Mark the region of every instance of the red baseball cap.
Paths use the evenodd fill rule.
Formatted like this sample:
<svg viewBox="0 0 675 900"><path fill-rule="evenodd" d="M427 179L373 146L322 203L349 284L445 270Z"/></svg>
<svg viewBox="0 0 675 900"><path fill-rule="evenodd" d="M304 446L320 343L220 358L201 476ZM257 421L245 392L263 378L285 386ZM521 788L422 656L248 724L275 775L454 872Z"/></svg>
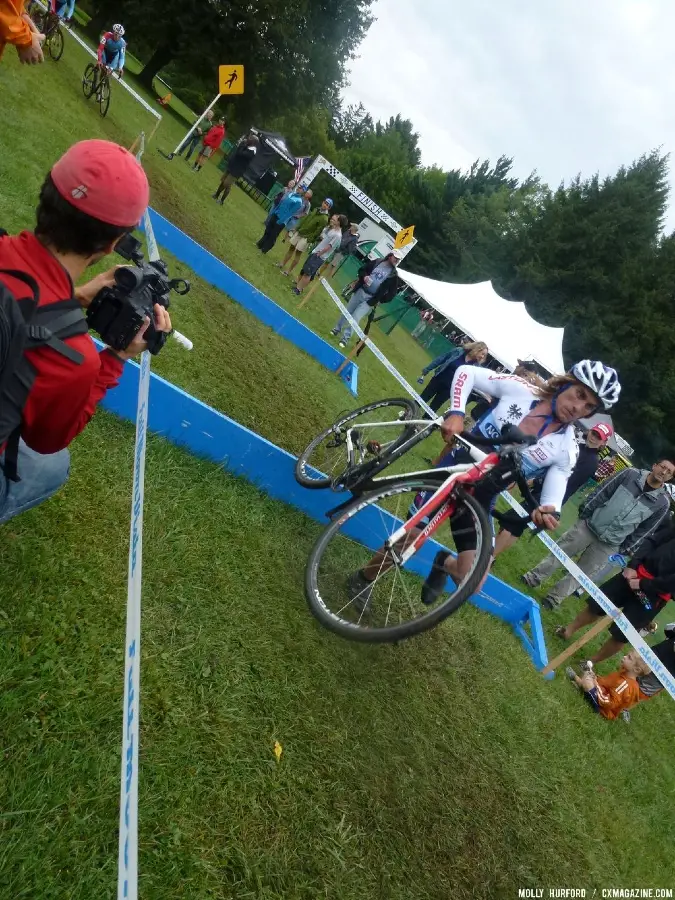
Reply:
<svg viewBox="0 0 675 900"><path fill-rule="evenodd" d="M118 144L98 139L92 139L76 143L55 163L50 174L55 187L63 199L80 211L98 220L115 226L130 227L139 223L149 203L149 187L146 175L140 164L130 152Z"/></svg>
<svg viewBox="0 0 675 900"><path fill-rule="evenodd" d="M589 430L596 433L605 441L609 440L613 435L614 431L611 425L607 423L599 423L595 425Z"/></svg>

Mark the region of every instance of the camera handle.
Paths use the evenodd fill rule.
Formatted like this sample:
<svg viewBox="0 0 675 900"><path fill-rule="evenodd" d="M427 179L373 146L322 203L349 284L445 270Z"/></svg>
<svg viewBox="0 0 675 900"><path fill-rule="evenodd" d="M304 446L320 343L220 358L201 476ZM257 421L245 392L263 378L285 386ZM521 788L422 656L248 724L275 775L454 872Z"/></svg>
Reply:
<svg viewBox="0 0 675 900"><path fill-rule="evenodd" d="M184 349L189 350L193 350L193 343L186 336L174 329L170 332L170 336L174 338Z"/></svg>

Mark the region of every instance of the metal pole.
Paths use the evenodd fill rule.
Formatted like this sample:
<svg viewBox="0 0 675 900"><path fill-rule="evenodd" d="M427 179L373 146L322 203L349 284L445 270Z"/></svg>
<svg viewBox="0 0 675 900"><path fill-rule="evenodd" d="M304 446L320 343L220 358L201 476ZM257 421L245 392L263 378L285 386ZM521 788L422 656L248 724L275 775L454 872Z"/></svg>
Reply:
<svg viewBox="0 0 675 900"><path fill-rule="evenodd" d="M199 125L206 115L206 114L217 102L222 95L219 93L204 111L194 124L189 130L170 155L171 158L177 154L179 150L185 143Z"/></svg>

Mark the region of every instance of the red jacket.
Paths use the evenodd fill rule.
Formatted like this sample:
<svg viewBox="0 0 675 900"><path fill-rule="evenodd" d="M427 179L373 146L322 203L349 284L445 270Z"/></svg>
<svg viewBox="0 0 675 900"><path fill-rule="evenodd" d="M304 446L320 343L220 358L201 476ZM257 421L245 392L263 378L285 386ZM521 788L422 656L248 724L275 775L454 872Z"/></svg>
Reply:
<svg viewBox="0 0 675 900"><path fill-rule="evenodd" d="M27 356L38 372L23 412L22 436L29 447L42 454L54 453L66 447L84 429L107 390L116 385L125 363L108 350L99 353L88 333L67 338L64 342L84 355L83 363L75 364L49 347L27 351ZM39 307L72 297L73 285L69 274L29 231L19 235L0 237L0 269L12 268L26 272L38 282L40 289ZM26 284L1 273L0 277L17 299L29 296Z"/></svg>
<svg viewBox="0 0 675 900"><path fill-rule="evenodd" d="M216 149L221 145L226 133L225 125L216 125L211 127L204 137L203 142L204 145Z"/></svg>

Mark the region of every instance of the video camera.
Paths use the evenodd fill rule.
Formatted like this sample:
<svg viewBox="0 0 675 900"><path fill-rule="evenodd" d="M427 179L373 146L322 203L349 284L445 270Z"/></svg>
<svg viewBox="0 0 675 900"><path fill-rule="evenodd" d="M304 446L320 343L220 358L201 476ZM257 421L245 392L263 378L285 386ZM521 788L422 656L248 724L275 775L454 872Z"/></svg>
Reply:
<svg viewBox="0 0 675 900"><path fill-rule="evenodd" d="M155 330L153 306L157 303L168 309L170 290L180 295L188 294L191 284L184 279L169 279L167 265L161 260L146 262L141 249L141 242L128 233L116 244L116 252L136 265L118 268L115 272L115 285L104 288L93 298L86 314L88 325L99 334L103 342L115 351L125 351L143 326L146 316L151 320L144 337L152 354L157 354L164 345L169 334Z"/></svg>

